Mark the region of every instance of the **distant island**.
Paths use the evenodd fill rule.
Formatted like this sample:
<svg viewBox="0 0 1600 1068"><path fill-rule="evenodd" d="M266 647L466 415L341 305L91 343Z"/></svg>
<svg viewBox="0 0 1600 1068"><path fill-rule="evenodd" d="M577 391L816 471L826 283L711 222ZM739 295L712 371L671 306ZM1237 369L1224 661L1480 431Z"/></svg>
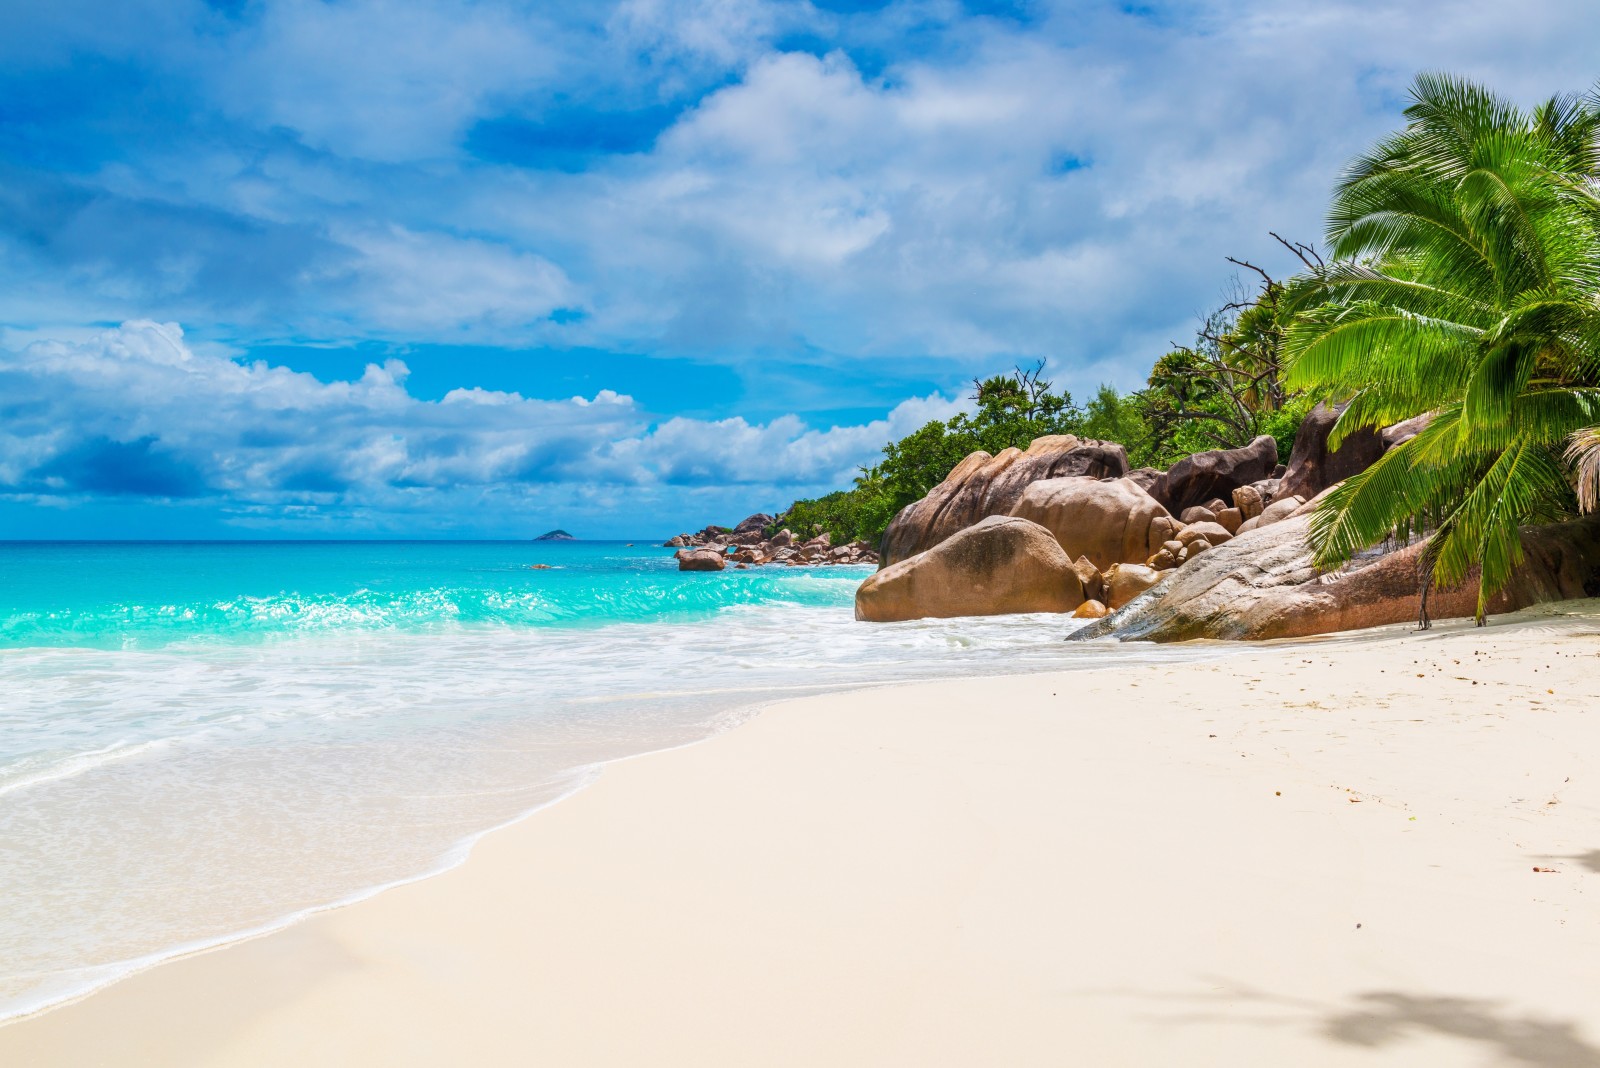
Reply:
<svg viewBox="0 0 1600 1068"><path fill-rule="evenodd" d="M540 536L534 539L536 541L568 541L577 540L572 534L560 529L555 529Z"/></svg>

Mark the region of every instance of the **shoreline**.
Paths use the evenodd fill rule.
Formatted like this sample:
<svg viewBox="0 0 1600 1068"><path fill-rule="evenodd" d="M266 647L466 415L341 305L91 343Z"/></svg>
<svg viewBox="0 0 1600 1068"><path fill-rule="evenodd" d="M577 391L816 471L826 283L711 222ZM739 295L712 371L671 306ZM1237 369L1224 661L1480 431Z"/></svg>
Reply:
<svg viewBox="0 0 1600 1068"><path fill-rule="evenodd" d="M564 777L571 781L546 799L521 812L469 834L451 844L433 864L417 872L354 891L325 903L299 908L249 928L179 943L134 959L81 969L104 974L67 995L40 997L34 1005L0 1015L0 1028L26 1022L81 1002L114 985L164 965L271 936L325 913L349 907L391 890L448 873L466 863L477 844L487 836L511 828L595 784L607 767L707 743L773 708L792 702L922 684L915 680L889 678L794 685L731 686L670 693L676 700L694 696L767 695L751 704L734 706L721 714L703 736L571 768ZM1102 669L1088 666L1043 668L999 674L967 674L950 676L948 681L1020 678L1032 675ZM644 693L579 698L576 703L622 700L652 696ZM29 782L8 786L12 790Z"/></svg>
<svg viewBox="0 0 1600 1068"><path fill-rule="evenodd" d="M1011 1020L1017 1063L1043 1062L1061 1018L1088 1029L1083 1043L1055 1048L1097 1053L1098 1063L1160 1064L1162 1045L1074 984L1119 978L1146 997L1175 971L1108 963L1159 944L1138 933L1141 923L1172 935L1170 913L1189 915L1192 903L1169 898L1170 867L1205 872L1212 911L1229 914L1257 892L1251 878L1317 894L1317 877L1337 878L1313 847L1337 852L1349 867L1348 825L1394 808L1396 795L1428 783L1403 836L1443 834L1456 867L1487 851L1506 813L1472 794L1482 788L1457 766L1434 767L1442 745L1469 766L1523 760L1560 763L1540 731L1600 742L1581 707L1599 701L1592 662L1569 653L1600 654L1600 621L1571 613L1523 615L1482 632L1458 627L1421 634L1345 635L1238 650L1226 660L1092 667L1070 671L877 685L753 709L739 725L700 741L606 764L591 786L479 837L466 862L254 938L158 964L65 1005L0 1025L0 1058L18 1064L436 1063L447 1037L487 1060L538 1049L559 1063L972 1063L986 1041L972 1020ZM1554 836L1570 859L1551 863L1563 871L1496 870L1491 880L1543 880L1533 889L1556 896L1564 941L1549 942L1547 904L1473 914L1478 940L1492 946L1501 934L1528 948L1511 968L1560 971L1560 961L1600 950L1600 922L1571 908L1585 890L1600 892L1582 821ZM1204 747L1174 749L1170 733L1206 719L1226 729L1297 736L1347 714L1366 735L1346 779L1388 768L1333 813L1315 801L1320 748L1294 752L1288 765L1254 738L1237 768ZM1484 708L1489 690L1467 705L1436 692L1449 680L1435 670L1402 679L1403 660L1467 659L1502 702L1513 696L1531 704L1520 717ZM1529 1003L1518 1020L1554 1015L1584 1052L1600 1041L1600 1016L1574 1009L1550 984L1522 979ZM1396 901L1356 909L1381 918L1385 906L1436 927L1413 897L1439 889L1381 834ZM1171 831L1193 823L1193 812L1225 795L1236 824L1205 827L1242 870L1208 870L1215 859ZM1297 1031L1258 1048L1234 1041L1212 1050L1300 1056L1300 1063L1356 1063L1359 1055ZM1395 1063L1461 1063L1440 1057L1467 1039L1410 1018ZM1288 949L1307 936L1272 916L1278 898L1239 918L1240 945L1260 948L1263 937ZM1344 689L1294 713L1273 700L1294 695L1272 691L1269 672L1303 673ZM1536 819L1566 829L1579 812L1600 815L1600 792L1573 774L1561 799ZM1244 952L1242 971L1270 974L1272 998L1304 998L1318 984L1295 969ZM794 1036L794 1058L762 1056L761 1035L707 1012L708 1002ZM1425 995L1469 1001L1494 988L1493 977L1459 956L1438 973L1481 988ZM849 1010L846 990L882 1010L889 1000L929 1029L926 1037ZM1030 938L1061 947L1086 940L1105 952L1105 967L1027 951ZM1060 835L1076 848L1092 877L1083 885L1036 846ZM1291 788L1240 807L1234 794L1259 765ZM1474 826L1436 832L1427 805L1482 808ZM1269 830L1287 851L1269 868L1240 839ZM1434 706L1409 728L1378 714L1399 698ZM1070 903L1118 938L1062 928L1058 909ZM1093 716L1048 696L1071 683L1079 700L1114 699ZM1319 931L1322 967L1362 971ZM1152 722L1129 722L1127 700L1143 690L1155 708ZM1108 824L1098 831L1040 814L1089 811ZM1238 992L1201 991L1199 1005L1255 1003ZM1574 976L1564 982L1600 1005L1600 981ZM611 1035L597 1023L608 1011L641 1023ZM1502 735L1463 732L1461 720L1488 716ZM1367 919L1368 945L1406 937ZM1515 677L1518 665L1551 657L1549 673ZM1123 901L1099 883L1117 887L1129 865L1149 877L1121 887ZM977 982L973 962L1014 964ZM1214 964L1240 956L1240 946L1213 945ZM675 980L706 993L707 1004L672 991ZM1035 884L1054 884L1056 901L1029 895ZM530 1014L545 1023L536 1035L514 1022ZM988 857L997 871L972 871L973 858ZM1409 764L1388 750L1412 745ZM1075 778L1100 782L1081 796Z"/></svg>

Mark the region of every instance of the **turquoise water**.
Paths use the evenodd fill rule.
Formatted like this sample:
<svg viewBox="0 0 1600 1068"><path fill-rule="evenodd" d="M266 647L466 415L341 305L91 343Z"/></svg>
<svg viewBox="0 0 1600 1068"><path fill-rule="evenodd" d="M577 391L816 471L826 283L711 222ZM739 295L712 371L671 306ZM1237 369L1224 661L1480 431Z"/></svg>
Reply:
<svg viewBox="0 0 1600 1068"><path fill-rule="evenodd" d="M479 627L599 626L619 622L667 622L709 617L732 606L781 603L811 606L849 605L861 569L756 569L724 572L713 582L679 575L671 552L651 543L593 542L251 542L73 543L0 543L0 647L85 646L100 648L156 648L176 642L237 641L335 631L415 631Z"/></svg>
<svg viewBox="0 0 1600 1068"><path fill-rule="evenodd" d="M227 941L452 865L483 831L529 813L590 781L607 761L704 739L774 698L892 681L1089 665L1126 652L1061 641L1071 622L1049 615L868 625L853 620L853 593L868 568L774 568L679 574L669 550L641 543L0 543L0 902L0 1018L37 1010L179 952Z"/></svg>

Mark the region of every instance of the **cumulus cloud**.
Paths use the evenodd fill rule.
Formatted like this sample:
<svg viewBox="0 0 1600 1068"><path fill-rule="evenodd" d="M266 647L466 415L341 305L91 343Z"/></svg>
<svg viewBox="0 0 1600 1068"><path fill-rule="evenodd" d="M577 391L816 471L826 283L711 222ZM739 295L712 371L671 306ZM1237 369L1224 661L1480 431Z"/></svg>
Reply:
<svg viewBox="0 0 1600 1068"><path fill-rule="evenodd" d="M429 337L469 336L487 330L497 337L516 329L525 329L561 309L575 310L581 301L576 288L561 269L541 256L478 239L465 239L443 234L421 234L394 225L380 230L352 232L344 236L344 243L359 255L328 277L329 284L348 286L367 310L391 331Z"/></svg>
<svg viewBox="0 0 1600 1068"><path fill-rule="evenodd" d="M388 162L434 158L446 154L475 114L491 101L534 91L564 74L567 41L558 24L541 16L539 6L489 2L469 5L452 0L351 0L332 4L316 0L274 0L238 27L208 56L223 107L243 120L293 130L306 144L345 156Z"/></svg>
<svg viewBox="0 0 1600 1068"><path fill-rule="evenodd" d="M1404 85L1419 68L1446 67L1480 77L1525 99L1589 83L1599 31L1581 0L1449 5L1360 0L1271 8L1237 0L1129 5L1063 0L1004 5L916 1L841 5L772 0L626 0L589 4L480 0L277 0L237 7L235 17L169 3L149 12L150 39L103 34L74 2L38 14L31 36L46 57L74 45L141 69L116 81L132 112L89 121L71 109L20 127L23 138L77 128L76 146L106 145L100 170L79 160L5 184L25 193L0 281L0 316L102 321L155 313L249 335L571 344L741 362L772 353L829 367L855 357L936 359L948 378L1015 358L1049 357L1075 389L1093 388L1086 367L1111 367L1126 385L1151 361L1145 338L1178 334L1222 289L1231 253L1290 267L1265 231L1316 238L1329 183L1347 157L1396 122ZM474 155L477 128L495 129L538 150ZM20 56L18 99L48 99L29 63Z"/></svg>
<svg viewBox="0 0 1600 1068"><path fill-rule="evenodd" d="M1572 3L1547 3L1535 18L1480 4L1461 21L1436 19L1426 6L1352 2L1264 12L1253 5L1159 5L1150 13L1060 2L1029 25L967 21L960 52L904 50L879 74L863 70L844 37L831 53L769 52L754 59L737 82L712 94L662 136L650 158L594 184L607 204L625 207L604 220L605 231L649 234L651 246L679 252L676 262L649 261L650 271L683 283L648 309L656 318L612 323L621 334L655 332L683 345L771 344L774 321L822 351L882 357L905 353L970 361L1015 355L1051 357L1066 374L1109 356L1122 362L1127 384L1158 354L1128 344L1152 331L1178 336L1222 288L1232 253L1290 268L1268 229L1316 240L1327 189L1349 155L1396 122L1404 84L1421 66L1465 69L1524 96L1587 83L1595 31ZM575 206L555 218L592 222L586 187L555 192ZM1563 24L1587 43L1555 39ZM621 279L632 265L602 261Z"/></svg>
<svg viewBox="0 0 1600 1068"><path fill-rule="evenodd" d="M1592 83L1600 26L1583 0L1433 2L1354 0L1288 6L1229 0L832 3L821 0L278 0L218 5L189 0L0 5L0 89L9 101L0 182L0 322L29 338L143 317L186 322L199 340L246 349L258 344L373 345L380 356L365 378L344 383L297 379L281 366L164 370L127 335L99 346L18 349L4 367L54 419L1 426L0 477L33 493L215 494L285 494L299 502L383 495L392 510L471 485L502 496L564 492L585 508L671 484L675 506L701 492L694 479L813 479L831 489L871 452L862 426L820 430L805 411L874 410L1024 361L1047 358L1054 381L1081 396L1106 380L1133 387L1168 341L1183 339L1226 287L1230 253L1292 271L1266 231L1315 240L1330 184L1347 158L1399 122L1406 85L1419 69L1459 70L1527 102ZM632 403L531 400L462 376L420 401L381 354L424 344L497 346L527 371L496 382L533 395L549 360L579 350L731 367L763 417L705 411L689 386L648 414ZM263 399L301 390L295 405L331 404L328 449L305 445L292 409ZM219 403L251 436L203 418L187 430L167 391L199 405ZM96 402L80 412L49 391L67 380ZM605 380L594 387L646 396L646 383ZM124 388L139 402L121 416L110 399ZM558 481L579 468L602 483Z"/></svg>
<svg viewBox="0 0 1600 1068"><path fill-rule="evenodd" d="M437 401L421 400L406 390L407 367L397 359L368 366L358 380L331 382L263 362L245 364L192 350L178 325L136 320L86 341L36 341L17 351L0 351L0 491L13 497L70 499L87 496L226 499L244 516L265 505L292 519L300 506L413 511L457 507L464 498L499 501L499 507L526 509L530 492L553 486L556 500L570 502L605 488L655 506L675 487L762 487L778 494L843 482L888 441L957 407L939 397L904 402L883 420L819 430L790 415L759 426L738 418L713 422L673 417L658 424L629 397L609 389L560 401L476 388L452 390Z"/></svg>

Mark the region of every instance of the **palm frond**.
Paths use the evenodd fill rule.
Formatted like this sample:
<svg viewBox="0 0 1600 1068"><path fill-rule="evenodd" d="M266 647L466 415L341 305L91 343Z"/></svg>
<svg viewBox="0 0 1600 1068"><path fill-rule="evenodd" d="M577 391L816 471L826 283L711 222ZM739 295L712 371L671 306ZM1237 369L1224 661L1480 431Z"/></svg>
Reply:
<svg viewBox="0 0 1600 1068"><path fill-rule="evenodd" d="M1600 510L1600 426L1594 426L1575 432L1571 437L1566 453L1567 460L1573 465L1577 496L1581 510L1587 514Z"/></svg>

